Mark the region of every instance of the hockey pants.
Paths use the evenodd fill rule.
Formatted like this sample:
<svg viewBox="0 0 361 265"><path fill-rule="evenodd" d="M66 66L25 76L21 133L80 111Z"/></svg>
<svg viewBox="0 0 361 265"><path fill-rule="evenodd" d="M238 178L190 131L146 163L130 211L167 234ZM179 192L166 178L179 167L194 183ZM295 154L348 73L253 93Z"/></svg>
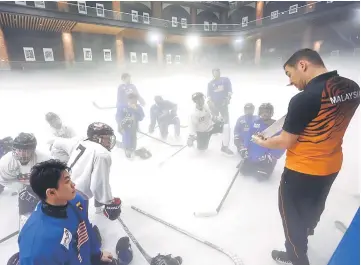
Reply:
<svg viewBox="0 0 361 265"><path fill-rule="evenodd" d="M281 178L278 197L279 210L281 215L286 240L285 247L288 255L293 265L309 265L309 261L307 256L308 244L308 229L315 229L325 207L325 203L331 187L339 172L325 176L318 176L305 174L285 168Z"/></svg>
<svg viewBox="0 0 361 265"><path fill-rule="evenodd" d="M178 136L180 135L180 121L178 117L176 116L174 117L163 121L159 121L159 127L162 139L163 138L167 138L168 134L168 129L169 125L173 124L174 126L175 136L179 137Z"/></svg>
<svg viewBox="0 0 361 265"><path fill-rule="evenodd" d="M255 162L248 159L245 159L241 167L240 172L242 175L247 176L251 176L256 178L259 180L267 180L272 174L277 163L277 160L273 160L272 162L264 161Z"/></svg>
<svg viewBox="0 0 361 265"><path fill-rule="evenodd" d="M220 133L223 131L223 123L215 123L211 131L205 132L197 132L197 148L200 150L206 150L208 147L210 139L213 134Z"/></svg>

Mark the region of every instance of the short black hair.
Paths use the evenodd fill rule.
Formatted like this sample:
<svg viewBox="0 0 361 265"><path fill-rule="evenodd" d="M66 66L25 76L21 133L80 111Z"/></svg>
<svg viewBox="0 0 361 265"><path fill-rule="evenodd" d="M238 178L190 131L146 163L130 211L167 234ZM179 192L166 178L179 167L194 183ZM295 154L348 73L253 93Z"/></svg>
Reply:
<svg viewBox="0 0 361 265"><path fill-rule="evenodd" d="M62 171L66 171L70 172L71 170L67 165L59 160L52 159L39 163L33 166L30 173L30 183L31 187L36 194L41 200L46 201L46 190L50 188L58 189L58 183L62 175Z"/></svg>
<svg viewBox="0 0 361 265"><path fill-rule="evenodd" d="M123 82L126 78L130 77L130 74L128 73L124 73L121 75L121 79Z"/></svg>
<svg viewBox="0 0 361 265"><path fill-rule="evenodd" d="M296 66L296 65L300 60L305 59L316 65L321 66L325 66L323 61L321 57L317 51L307 48L299 50L292 55L284 64L283 68L285 68L287 65L292 67Z"/></svg>

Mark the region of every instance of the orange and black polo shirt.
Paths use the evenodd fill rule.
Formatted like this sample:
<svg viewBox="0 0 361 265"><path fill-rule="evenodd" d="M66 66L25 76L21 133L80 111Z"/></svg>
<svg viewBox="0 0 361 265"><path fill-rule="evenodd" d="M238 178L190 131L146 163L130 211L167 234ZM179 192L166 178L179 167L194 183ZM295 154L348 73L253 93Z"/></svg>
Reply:
<svg viewBox="0 0 361 265"><path fill-rule="evenodd" d="M343 159L342 146L343 138L349 124L354 114L360 103L360 88L357 83L349 79L339 76L336 70L318 76L310 81L303 91L293 97L289 103L288 110L283 129L285 131L299 136L296 144L287 150L285 167L294 171L306 174L321 176L326 176L338 172L341 168Z"/></svg>

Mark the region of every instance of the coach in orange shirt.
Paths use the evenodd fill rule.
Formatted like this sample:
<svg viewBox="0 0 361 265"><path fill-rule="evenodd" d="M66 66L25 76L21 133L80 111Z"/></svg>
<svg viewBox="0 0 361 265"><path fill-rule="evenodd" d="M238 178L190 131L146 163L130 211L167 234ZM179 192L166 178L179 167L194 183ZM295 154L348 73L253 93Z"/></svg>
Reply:
<svg viewBox="0 0 361 265"><path fill-rule="evenodd" d="M281 179L279 190L279 210L282 218L284 231L286 240L285 244L286 252L274 250L272 252L272 258L281 264L309 265L307 254L308 236L313 234L325 206L326 199L331 187L341 168L343 159L342 146L343 137L352 118L360 103L360 87L353 81L338 75L337 71L328 72L320 56L316 51L309 49L302 49L293 54L284 65L285 74L290 78L290 84L298 88L301 92L294 96L289 103L288 111L281 135L267 139L257 136L253 136L253 141L264 147L272 149L287 149L285 167Z"/></svg>

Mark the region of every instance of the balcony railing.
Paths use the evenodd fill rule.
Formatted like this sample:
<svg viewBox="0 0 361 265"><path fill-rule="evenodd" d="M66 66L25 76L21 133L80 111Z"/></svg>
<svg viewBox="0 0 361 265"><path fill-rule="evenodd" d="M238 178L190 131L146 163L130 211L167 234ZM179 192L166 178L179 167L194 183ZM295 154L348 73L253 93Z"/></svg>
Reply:
<svg viewBox="0 0 361 265"><path fill-rule="evenodd" d="M340 1L320 1L301 6L296 4L291 6L286 10L276 10L272 12L270 16L267 16L260 19L249 21L247 16L243 17L241 24L222 24L210 23L206 21L202 24L191 24L185 19L171 21L163 19L152 17L147 13L139 14L138 11L132 10L132 14L105 9L101 2L96 3L96 7L87 6L85 1L78 1L78 5L66 2L35 1L34 7L27 5L26 1L15 1L17 5L27 6L27 8L40 9L75 14L81 16L102 18L114 21L126 22L130 27L137 28L142 28L153 27L181 32L188 32L209 33L211 34L223 32L238 32L247 31L270 25L274 23L279 23L299 17L303 16L308 13L318 12L319 5L322 5L322 11L329 10L338 6L345 5ZM12 2L0 2L1 4L14 5ZM118 25L123 27L125 25Z"/></svg>

